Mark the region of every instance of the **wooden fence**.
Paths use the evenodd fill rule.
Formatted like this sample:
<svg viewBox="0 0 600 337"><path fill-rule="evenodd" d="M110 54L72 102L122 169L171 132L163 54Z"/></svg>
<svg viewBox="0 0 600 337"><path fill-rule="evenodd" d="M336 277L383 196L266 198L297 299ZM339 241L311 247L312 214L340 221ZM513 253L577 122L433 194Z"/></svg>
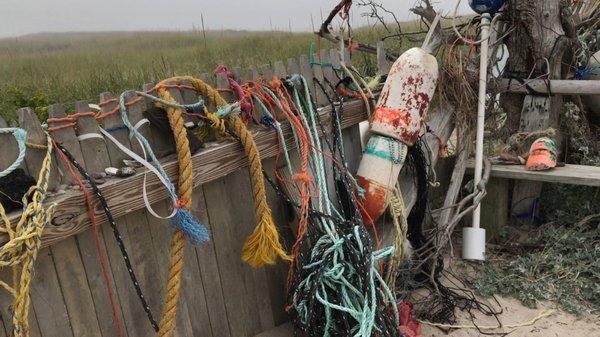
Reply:
<svg viewBox="0 0 600 337"><path fill-rule="evenodd" d="M198 246L187 245L182 295L178 316L176 336L204 336L225 337L252 336L286 322L284 285L287 269L285 264L255 269L240 261L242 244L255 227L247 160L238 142L211 143L193 156L194 189L192 210L194 215L212 231L211 241ZM75 336L116 336L97 252L81 191L69 189L62 193L51 196L48 202L57 202L52 222L43 233L43 247L36 262L35 276L31 291L32 304L30 314L31 336L56 337ZM131 177L110 179L100 187L115 217L142 288L155 315L160 315L165 291L171 231L167 222L153 217L145 210L141 190L143 176L141 172ZM153 331L138 300L116 242L96 199L96 214L100 228L102 248L106 251L110 267L110 281L115 287L122 321L129 337L154 336ZM321 107L319 113L324 123L328 123L330 112L326 98L312 83L313 77L335 83L339 80L332 67L310 65L308 57L303 56L297 61L293 59L242 71L239 67L232 70L238 80L279 77L299 73L309 80L312 93ZM101 172L108 166L119 167L126 157L111 143L98 138L79 140L73 127L53 132L52 136L64 145L89 172ZM362 100L345 104L342 121L344 144L351 172L355 172L362 152L358 124L367 118ZM267 172L273 167L277 141L274 131L255 127L253 133ZM268 196L275 220L289 248L293 239L289 224L293 221L293 215L269 188ZM32 109L25 108L18 110L18 122L28 133L28 142L45 143L43 128ZM147 175L148 198L159 213L166 214L168 209L167 196L156 177ZM162 135L151 125L144 125L139 130L162 155L174 152L173 141ZM6 167L16 159L16 144L11 135L0 135L0 167ZM11 332L10 296L4 292L0 294L0 336L9 336ZM430 125L444 139L448 139L452 130L451 113L433 113ZM28 148L22 169L35 176L40 168L43 151ZM64 166L60 164L52 170L52 191L73 183ZM79 134L98 133L99 122L92 117L82 117L77 123ZM142 101L128 107L128 115L133 125L141 120L150 103ZM169 91L180 103L195 103L199 99L194 91L174 88ZM330 62L339 69L339 53L323 49L317 57L324 64ZM226 77L201 74L201 78L215 87L223 89L229 87ZM177 181L177 163L168 155L164 158L164 166L172 181ZM126 129L113 133L120 142L139 153L139 145L130 142ZM414 203L412 179L404 179L403 186L409 208ZM54 105L49 108L50 117L66 117L65 106ZM118 115L102 120L102 127L109 128L122 124ZM289 147L294 147L290 126L283 122L284 135ZM75 112L89 111L88 102L76 102ZM427 140L437 156L437 139L428 136ZM100 95L100 102L108 102L115 96L108 92ZM379 58L380 68L385 73L389 67L384 58ZM101 106L104 112L112 110L115 106L115 102ZM0 278L7 279L10 275L10 269L0 271ZM232 101L235 97L224 91L225 98ZM11 214L11 220L15 221L19 214ZM132 92L126 99L130 101L135 97ZM7 238L0 236L0 246ZM0 119L0 127L7 123Z"/></svg>

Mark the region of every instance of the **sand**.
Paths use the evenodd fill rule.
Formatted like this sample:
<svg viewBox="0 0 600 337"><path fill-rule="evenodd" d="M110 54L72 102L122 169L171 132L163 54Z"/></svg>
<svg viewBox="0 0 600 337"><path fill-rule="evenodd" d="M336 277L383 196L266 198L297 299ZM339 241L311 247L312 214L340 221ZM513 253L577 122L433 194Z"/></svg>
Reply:
<svg viewBox="0 0 600 337"><path fill-rule="evenodd" d="M539 337L600 337L600 317L594 316L577 317L560 310L556 309L552 303L543 303L536 309L527 308L516 299L497 297L504 311L500 318L501 322L506 325L512 325L530 321L537 316L545 309L554 309L555 311L551 316L541 319L534 324L530 326L508 329L484 330L484 332L508 332L508 336L520 337L524 336ZM457 337L465 337L486 336L475 329L456 329L447 333L439 328L422 325L422 337L440 337L444 336ZM477 320L477 325L494 325L498 323L493 317L489 317L479 314ZM459 324L470 325L471 322L467 313L457 311Z"/></svg>

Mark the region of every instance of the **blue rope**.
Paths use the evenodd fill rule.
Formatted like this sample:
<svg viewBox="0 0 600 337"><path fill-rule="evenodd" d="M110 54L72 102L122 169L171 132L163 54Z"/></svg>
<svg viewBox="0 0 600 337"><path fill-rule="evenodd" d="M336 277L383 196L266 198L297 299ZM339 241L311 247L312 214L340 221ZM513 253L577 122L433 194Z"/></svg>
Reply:
<svg viewBox="0 0 600 337"><path fill-rule="evenodd" d="M128 129L126 125L123 124L109 128L106 128L105 131L110 132L114 132L122 130L126 130Z"/></svg>
<svg viewBox="0 0 600 337"><path fill-rule="evenodd" d="M11 173L21 165L24 159L26 150L26 142L27 134L25 130L20 128L0 128L0 133L12 133L17 142L19 152L17 157L15 161L7 168L0 173L0 178L4 177ZM2 155L7 155L6 153Z"/></svg>
<svg viewBox="0 0 600 337"><path fill-rule="evenodd" d="M210 237L210 233L208 229L200 223L195 220L189 212L182 208L176 206L178 198L173 185L168 178L168 176L160 163L148 141L130 122L127 115L127 108L125 104L125 92L120 97L119 104L121 117L125 126L129 129L130 133L140 142L150 157L152 164L156 168L167 183L167 189L172 202L177 211L171 219L171 225L177 229L181 230L193 244L198 244L202 242L209 241ZM203 100L191 105L177 105L147 94L141 93L142 96L150 98L168 106L180 107L192 107L200 104L205 105Z"/></svg>

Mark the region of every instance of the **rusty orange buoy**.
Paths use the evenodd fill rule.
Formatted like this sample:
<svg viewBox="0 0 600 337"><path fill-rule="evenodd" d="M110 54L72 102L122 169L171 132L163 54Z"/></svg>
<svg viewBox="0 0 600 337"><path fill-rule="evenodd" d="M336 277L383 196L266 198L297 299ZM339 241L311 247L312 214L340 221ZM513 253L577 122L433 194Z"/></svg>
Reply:
<svg viewBox="0 0 600 337"><path fill-rule="evenodd" d="M357 176L358 183L364 191L364 199L363 220L368 221L376 221L383 213L387 206L389 196L395 185L404 162L408 146L413 145L420 135L431 99L434 95L438 77L438 64L436 58L421 48L412 48L401 55L392 66L373 115L370 130L373 135L369 141L360 164Z"/></svg>

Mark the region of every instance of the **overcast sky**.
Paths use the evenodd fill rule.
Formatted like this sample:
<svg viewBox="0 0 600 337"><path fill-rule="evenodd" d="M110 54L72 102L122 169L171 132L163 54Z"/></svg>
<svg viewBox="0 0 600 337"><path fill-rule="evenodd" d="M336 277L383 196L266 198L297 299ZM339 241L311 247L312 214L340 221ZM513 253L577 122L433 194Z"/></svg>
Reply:
<svg viewBox="0 0 600 337"><path fill-rule="evenodd" d="M204 16L206 29L233 29L266 30L272 27L281 30L288 30L289 23L294 31L311 31L311 13L317 26L321 20L321 12L325 15L340 0L94 0L0 0L0 37L17 36L40 32L136 30L188 30L201 25L201 12ZM394 11L400 20L409 20L415 17L407 11L418 0L377 0L388 8ZM360 17L361 8L353 5L353 25L366 24L366 19ZM455 0L437 0L437 6L447 12L454 8ZM468 0L463 0L461 12L466 12Z"/></svg>

